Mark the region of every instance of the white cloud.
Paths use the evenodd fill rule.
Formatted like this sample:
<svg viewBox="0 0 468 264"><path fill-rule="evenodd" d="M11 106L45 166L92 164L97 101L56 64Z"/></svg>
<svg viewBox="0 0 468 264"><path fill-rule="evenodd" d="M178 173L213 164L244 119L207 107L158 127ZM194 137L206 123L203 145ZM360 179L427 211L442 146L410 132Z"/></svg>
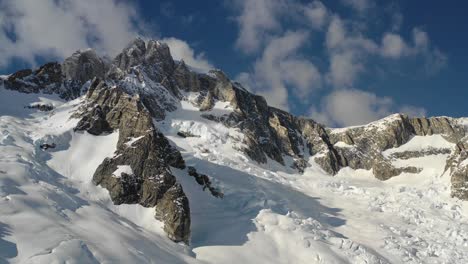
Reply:
<svg viewBox="0 0 468 264"><path fill-rule="evenodd" d="M391 107L393 103L391 99L387 97L380 98L371 93L354 89L348 89L344 90L336 90L326 97L323 101L322 111L317 114L313 112L311 114L321 119L320 121L330 125L345 126L365 124L390 114L391 112Z"/></svg>
<svg viewBox="0 0 468 264"><path fill-rule="evenodd" d="M402 113L406 114L413 117L423 117L427 116L427 110L421 107L409 106L406 105L401 107L399 112Z"/></svg>
<svg viewBox="0 0 468 264"><path fill-rule="evenodd" d="M240 7L241 11L240 15L236 18L239 26L239 35L235 45L246 53L252 53L258 51L268 33L281 28L281 24L279 22L278 17L284 9L282 7L284 3L282 0L237 0L236 2Z"/></svg>
<svg viewBox="0 0 468 264"><path fill-rule="evenodd" d="M324 28L328 21L330 13L321 1L315 0L307 4L304 4L297 0L233 0L239 13L236 18L239 28L239 33L236 42L236 47L246 54L253 54L262 50L267 45L270 40L282 32L285 20L291 23L297 23L305 26L309 29L320 30Z"/></svg>
<svg viewBox="0 0 468 264"><path fill-rule="evenodd" d="M274 106L283 109L288 110L288 87L291 86L292 91L303 98L307 98L313 90L319 89L322 85L322 77L319 71L312 62L298 57L299 50L306 41L308 37L307 32L286 32L283 36L272 39L265 49L261 58L256 61L253 72L247 73L241 73L237 78L238 81L247 86L252 90L266 97L269 103Z"/></svg>
<svg viewBox="0 0 468 264"><path fill-rule="evenodd" d="M167 43L170 49L172 57L176 60L180 60L183 59L186 64L198 69L205 71L207 71L214 68L212 64L205 58L204 53L195 54L195 51L190 47L188 43L182 40L174 38L166 38L161 40L166 43Z"/></svg>
<svg viewBox="0 0 468 264"><path fill-rule="evenodd" d="M310 113L312 117L318 121L330 126L337 126L339 127L357 125L363 125L387 116L394 112L398 112L408 114L412 116L425 116L427 111L423 108L411 106L396 106L393 100L388 97L380 97L373 93L355 89L343 89L334 91L322 100L321 109L311 108Z"/></svg>
<svg viewBox="0 0 468 264"><path fill-rule="evenodd" d="M325 46L327 49L330 63L327 75L327 80L333 87L340 88L346 88L353 87L355 83L359 78L360 74L367 71L368 62L370 57L377 59L391 59L395 60L400 59L419 56L424 59L426 72L431 73L435 73L445 66L448 58L436 48L431 47L428 34L416 27L413 31L412 43L403 39L400 34L387 32L383 36L380 44L367 37L357 28L350 27L351 23L347 23L338 16L334 15L329 23L326 35Z"/></svg>
<svg viewBox="0 0 468 264"><path fill-rule="evenodd" d="M399 58L406 54L410 52L409 48L402 38L400 37L402 36L392 33L389 33L385 34L382 40L382 54L384 57L395 58Z"/></svg>
<svg viewBox="0 0 468 264"><path fill-rule="evenodd" d="M304 6L303 5L304 12L307 18L310 22L311 27L315 29L322 29L325 25L328 19L329 15L329 13L327 9L323 3L319 1L314 1L309 4Z"/></svg>
<svg viewBox="0 0 468 264"><path fill-rule="evenodd" d="M145 31L145 24L138 18L136 8L132 5L124 1L112 0L82 0L78 1L66 0L16 0L14 1L4 1L0 2L0 57L0 65L6 66L12 58L18 58L34 65L36 56L50 56L61 58L71 55L75 50L91 47L102 53L113 55L120 51L132 38Z"/></svg>
<svg viewBox="0 0 468 264"><path fill-rule="evenodd" d="M429 45L429 38L427 33L418 28L414 28L413 31L413 39L415 46L416 49L421 50L423 51L428 49Z"/></svg>
<svg viewBox="0 0 468 264"><path fill-rule="evenodd" d="M428 34L424 31L418 28L414 28L412 34L412 43L408 44L400 35L392 33L386 33L382 39L381 54L383 57L395 59L399 59L403 57L414 57L418 56L423 59L424 69L427 74L433 74L438 72L446 66L448 60L447 56L438 49L431 46L430 40Z"/></svg>
<svg viewBox="0 0 468 264"><path fill-rule="evenodd" d="M327 76L329 81L336 87L351 87L357 79L359 74L365 70L364 65L359 62L359 59L356 53L352 51L336 53L330 55L330 71Z"/></svg>
<svg viewBox="0 0 468 264"><path fill-rule="evenodd" d="M352 87L354 83L358 78L360 73L365 72L365 60L368 55L378 52L378 45L373 41L365 37L359 33L355 33L351 34L347 28L344 21L339 16L334 16L329 24L326 36L325 44L329 53L330 63L330 68L327 77L328 82L330 83L335 87Z"/></svg>
<svg viewBox="0 0 468 264"><path fill-rule="evenodd" d="M334 16L328 28L328 30L326 36L326 45L328 49L332 49L336 47L345 40L345 36L346 32L343 22L338 16Z"/></svg>

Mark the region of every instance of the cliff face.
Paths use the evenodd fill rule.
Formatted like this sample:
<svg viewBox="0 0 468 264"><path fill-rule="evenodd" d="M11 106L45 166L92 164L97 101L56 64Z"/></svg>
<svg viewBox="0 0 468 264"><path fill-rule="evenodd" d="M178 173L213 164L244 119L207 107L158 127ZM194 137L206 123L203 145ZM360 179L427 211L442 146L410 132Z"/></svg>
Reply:
<svg viewBox="0 0 468 264"><path fill-rule="evenodd" d="M137 203L147 207L155 207L155 216L163 221L168 236L175 241L188 241L190 236L190 203L170 167L185 169L185 164L181 155L158 129L157 122L168 118L168 113L176 110L188 94L195 94L194 107L205 113L203 117L228 127L237 129L244 135L242 151L259 164L272 160L302 172L308 167L316 164L332 176L345 167L369 170L379 179L386 180L404 173L417 173L421 169L414 166L398 167L393 164L393 160L449 153L446 170L452 177L452 195L468 201L468 173L466 128L461 120L446 117L414 118L397 114L364 126L339 129L328 128L310 119L299 117L269 106L263 97L250 93L238 83L231 81L222 71L214 70L207 73L199 73L192 70L182 61L173 61L168 45L157 41L136 39L111 61L101 58L92 50L78 52L65 60L63 64L49 63L36 70L23 70L11 75L3 81L6 88L28 93L55 93L67 100L86 94L79 116L80 121L75 130L97 135L119 130L118 150L113 157L104 160L93 176L94 183L107 189L115 204ZM449 142L456 144L456 148L429 148L417 151L387 152L403 145L415 136L441 135ZM208 114L218 101L228 102L234 111L221 117ZM215 197L223 197L204 180L208 176L196 174L196 168L191 168L188 173L210 190Z"/></svg>
<svg viewBox="0 0 468 264"><path fill-rule="evenodd" d="M155 127L151 116L142 103L137 95L130 96L117 87L108 87L106 83L98 79L94 79L86 96L86 104L82 105L81 118L75 130L80 131L86 131L97 136L115 130L119 130L119 139L114 157L105 159L95 172L93 178L94 183L103 187L108 190L112 200L115 204L130 204L137 203L145 207L156 207L156 217L164 222L164 229L170 238L176 241L188 241L190 233L190 210L188 200L181 186L171 172L170 166L185 169L185 164L179 152L171 146L168 140Z"/></svg>
<svg viewBox="0 0 468 264"><path fill-rule="evenodd" d="M354 169L360 169L373 170L375 176L381 180L385 180L398 175L403 172L414 173L418 172L417 167L410 167L396 168L390 164L391 157L385 157L382 153L386 150L398 147L406 143L414 136L422 136L438 134L442 135L447 141L454 143L458 142L465 136L465 131L463 127L457 124L456 120L443 117L425 118L411 118L405 115L397 114L365 126L354 128L335 130L330 130L331 143L343 142L351 147L337 147L335 148L340 158L337 160L342 161L336 166L340 168L348 166ZM419 153L400 153L400 155L407 156L415 156L434 155L447 150L433 150Z"/></svg>

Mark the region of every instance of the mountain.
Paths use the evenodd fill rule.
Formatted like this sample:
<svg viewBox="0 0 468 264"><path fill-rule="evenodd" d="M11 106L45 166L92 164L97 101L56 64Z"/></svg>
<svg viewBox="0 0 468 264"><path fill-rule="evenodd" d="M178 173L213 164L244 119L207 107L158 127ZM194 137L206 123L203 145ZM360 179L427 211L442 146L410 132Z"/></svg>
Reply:
<svg viewBox="0 0 468 264"><path fill-rule="evenodd" d="M61 63L48 63L34 70L23 70L0 78L0 262L27 263L195 263L400 263L463 263L468 257L468 217L466 209L468 173L467 148L468 119L444 117L414 117L398 114L361 126L335 129L269 106L264 98L250 92L218 70L203 72L172 58L169 47L160 41L136 39L113 59L103 58L91 49L78 51Z"/></svg>

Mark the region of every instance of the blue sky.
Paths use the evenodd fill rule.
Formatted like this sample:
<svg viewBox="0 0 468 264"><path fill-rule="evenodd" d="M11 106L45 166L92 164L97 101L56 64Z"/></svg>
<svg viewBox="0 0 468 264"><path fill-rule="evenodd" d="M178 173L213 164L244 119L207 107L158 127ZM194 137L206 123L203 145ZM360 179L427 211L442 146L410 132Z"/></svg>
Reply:
<svg viewBox="0 0 468 264"><path fill-rule="evenodd" d="M36 66L45 61L62 59L77 49L90 46L102 53L115 54L132 38L137 35L163 39L168 42L175 56L201 68L215 67L224 70L231 78L239 81L253 91L262 94L273 105L299 115L311 117L332 126L340 126L362 124L385 116L394 112L403 112L415 115L428 115L468 116L464 106L468 81L468 29L467 4L459 1L384 1L362 0L309 1L301 0L149 1L85 0L81 1L59 0L0 0L0 24L3 30L0 39L0 73L6 74L25 67Z"/></svg>

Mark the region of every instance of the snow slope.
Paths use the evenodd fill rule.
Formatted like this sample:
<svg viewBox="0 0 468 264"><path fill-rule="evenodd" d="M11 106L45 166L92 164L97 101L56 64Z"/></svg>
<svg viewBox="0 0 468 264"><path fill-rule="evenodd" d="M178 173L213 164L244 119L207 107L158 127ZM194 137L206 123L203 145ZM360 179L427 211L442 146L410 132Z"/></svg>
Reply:
<svg viewBox="0 0 468 264"><path fill-rule="evenodd" d="M449 177L443 174L446 155L441 154L403 160L393 159L394 165L419 167L423 170L418 174L403 174L385 182L375 179L370 171L344 169L335 177L330 177L310 160L311 166L301 175L273 161L260 165L252 161L240 151L243 135L240 131L203 118L197 108L190 102L196 95L187 94L187 99L180 102L176 111L168 114L166 119L157 123L158 127L181 152L188 166L195 166L198 172L208 175L213 185L224 193L224 199L215 198L183 170L173 169L190 201L192 220L192 237L190 246L172 243L163 233L161 223L155 220L153 210L136 205L113 206L106 190L92 184L91 179L95 169L105 157L113 156L119 132L98 137L83 133L72 132L77 120L69 118L80 102L80 98L67 104L47 95L26 95L0 89L0 263L313 263L465 263L468 258L468 213L466 203L450 198ZM386 154L429 148L450 148L454 146L439 137L414 137L409 143ZM57 109L47 113L23 108L37 101L55 105ZM232 112L231 106L224 102L218 102L210 114L219 116ZM43 143L56 143L56 148L43 151L38 146ZM128 168L122 167L114 174L131 173ZM186 132L194 137L181 137L176 134L180 131Z"/></svg>
<svg viewBox="0 0 468 264"><path fill-rule="evenodd" d="M217 123L202 118L188 102L182 102L180 108L159 125L183 154L189 165L194 165L201 172L211 176L213 181L220 186L225 195L222 201L195 191L198 186L180 171L178 179L184 179L184 190L188 190L193 219L192 245L198 258L212 263L429 263L464 263L468 256L468 227L466 205L462 202L450 198L449 177L443 173L447 155L436 155L393 162L412 163L423 168L420 174L404 174L385 182L375 179L370 171L344 169L335 177L328 176L316 166L312 166L301 176L271 160L268 165L258 165L236 150L241 136L239 131L218 127ZM436 148L453 148L453 145L438 136L415 138L394 152L423 149L429 146ZM195 138L181 138L175 134L180 129L201 137ZM221 149L219 138L224 139Z"/></svg>
<svg viewBox="0 0 468 264"><path fill-rule="evenodd" d="M154 211L136 205L114 206L105 190L92 184L91 179L95 169L105 157L113 155L118 137L117 133L100 137L71 132L77 120L69 120L70 115L80 101L78 100L64 104L49 97L19 94L0 88L0 113L8 113L0 115L0 263L197 263L186 246L176 244L168 240L162 231L160 223L153 219ZM50 101L59 107L51 113L34 113L23 108L24 103ZM39 145L44 142L55 142L58 148L45 152L39 149Z"/></svg>

